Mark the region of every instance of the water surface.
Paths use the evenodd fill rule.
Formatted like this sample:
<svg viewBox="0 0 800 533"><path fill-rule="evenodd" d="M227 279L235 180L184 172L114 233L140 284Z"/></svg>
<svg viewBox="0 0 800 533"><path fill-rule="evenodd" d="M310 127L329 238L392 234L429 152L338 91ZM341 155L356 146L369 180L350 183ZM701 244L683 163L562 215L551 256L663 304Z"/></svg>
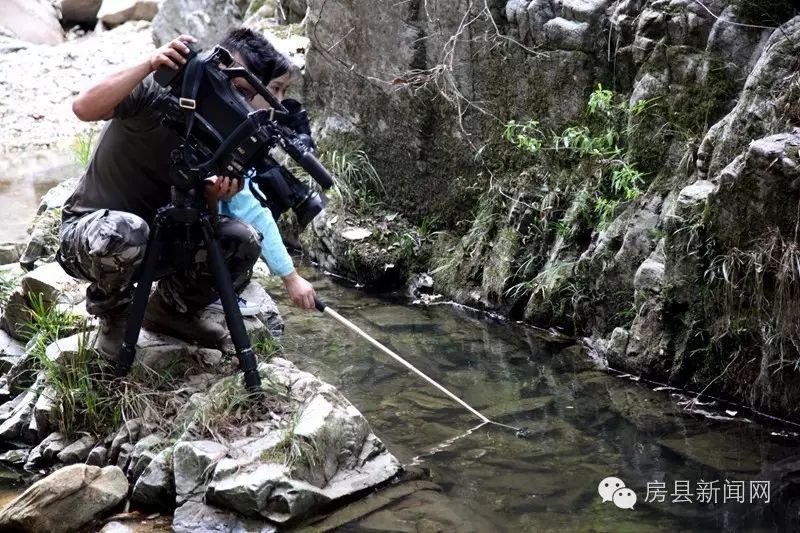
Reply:
<svg viewBox="0 0 800 533"><path fill-rule="evenodd" d="M495 524L498 531L769 531L798 530L798 486L792 483L800 466L796 436L773 434L796 427L770 427L742 420L753 416L740 408L701 406L733 420L714 420L688 412L677 402L685 396L596 370L575 347L524 327L490 320L449 306L415 307L370 297L317 276L314 282L323 300L475 407L505 423L529 427L531 437L523 440L503 428L485 427L430 455L425 454L476 425L477 419L330 318L289 307L279 287L272 291L282 305L287 325L285 344L288 359L335 385L366 415L373 429L400 461L427 466L452 501L468 508ZM607 476L618 476L639 496L633 510L621 509L598 496L597 484ZM663 502L645 502L648 483L664 482L667 492ZM751 504L749 491L753 482L770 481L770 503L757 496ZM745 503L724 500L726 480L732 497L739 482L745 482ZM718 504L699 502L698 490L709 499L716 493ZM690 502L680 503L684 488L691 492Z"/></svg>

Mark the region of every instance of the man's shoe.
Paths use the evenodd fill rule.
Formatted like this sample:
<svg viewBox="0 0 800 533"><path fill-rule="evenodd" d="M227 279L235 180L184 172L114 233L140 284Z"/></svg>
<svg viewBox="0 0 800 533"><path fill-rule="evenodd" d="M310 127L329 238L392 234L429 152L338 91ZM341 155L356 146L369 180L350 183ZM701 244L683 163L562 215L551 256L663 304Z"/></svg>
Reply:
<svg viewBox="0 0 800 533"><path fill-rule="evenodd" d="M117 363L124 336L128 316L128 312L104 315L99 317L99 325L97 335L94 346L96 352L108 361Z"/></svg>
<svg viewBox="0 0 800 533"><path fill-rule="evenodd" d="M160 333L172 336L191 343L197 343L203 346L217 348L228 333L221 325L202 320L194 313L180 313L165 302L156 291L150 298L147 306L143 323L143 327L152 332Z"/></svg>
<svg viewBox="0 0 800 533"><path fill-rule="evenodd" d="M253 316L257 315L260 309L259 305L248 301L241 297L237 297L241 316ZM224 314L224 309L220 298L208 306L207 309Z"/></svg>

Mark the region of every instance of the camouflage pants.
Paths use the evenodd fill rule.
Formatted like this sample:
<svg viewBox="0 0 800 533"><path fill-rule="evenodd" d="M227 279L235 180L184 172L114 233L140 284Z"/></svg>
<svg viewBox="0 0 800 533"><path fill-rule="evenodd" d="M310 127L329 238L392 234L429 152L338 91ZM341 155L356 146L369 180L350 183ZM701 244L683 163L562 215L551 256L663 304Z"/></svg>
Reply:
<svg viewBox="0 0 800 533"><path fill-rule="evenodd" d="M137 279L148 241L149 227L143 219L133 214L121 211L99 210L82 216L65 220L62 224L58 260L70 275L92 282L87 290L86 306L88 313L100 315L118 311L131 303L133 284ZM160 280L156 290L166 303L179 312L191 312L201 309L219 297L199 224L188 229L182 227L179 235L172 227L164 235L164 245L156 276ZM237 292L241 291L249 281L253 266L259 257L261 236L259 232L244 222L229 217L218 216L214 229Z"/></svg>

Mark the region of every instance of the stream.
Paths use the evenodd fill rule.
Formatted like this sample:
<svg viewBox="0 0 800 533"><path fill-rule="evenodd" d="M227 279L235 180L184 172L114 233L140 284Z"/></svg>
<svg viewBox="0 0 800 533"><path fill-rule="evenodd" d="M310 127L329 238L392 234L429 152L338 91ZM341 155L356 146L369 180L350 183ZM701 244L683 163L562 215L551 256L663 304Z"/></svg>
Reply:
<svg viewBox="0 0 800 533"><path fill-rule="evenodd" d="M405 300L380 299L333 283L310 268L302 273L312 279L322 300L489 417L514 426L525 426L531 431L528 439L516 437L513 431L494 426L483 427L432 454L426 454L477 424L475 417L327 316L301 312L288 305L282 290L273 290L286 320L286 358L339 388L366 416L375 432L401 461L426 466L449 498L494 523L498 531L758 531L797 530L800 498L790 480L800 467L795 426L765 427L746 409L728 405L696 405L694 414L686 409L684 393L596 369L577 347L523 326L505 323L450 306L409 306ZM608 476L620 477L638 497L633 509L622 509L598 496L598 483ZM364 530L382 529L367 519Z"/></svg>

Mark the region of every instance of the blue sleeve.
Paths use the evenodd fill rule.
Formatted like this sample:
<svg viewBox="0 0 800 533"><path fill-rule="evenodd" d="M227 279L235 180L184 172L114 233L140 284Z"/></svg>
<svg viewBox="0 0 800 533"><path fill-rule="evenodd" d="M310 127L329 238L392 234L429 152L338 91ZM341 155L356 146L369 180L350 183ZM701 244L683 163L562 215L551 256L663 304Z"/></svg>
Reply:
<svg viewBox="0 0 800 533"><path fill-rule="evenodd" d="M219 210L220 214L227 215L245 221L260 231L263 236L261 254L272 273L282 277L291 273L294 269L293 263L283 243L276 223L269 209L263 208L249 189L249 178L241 191L228 201L220 201Z"/></svg>

